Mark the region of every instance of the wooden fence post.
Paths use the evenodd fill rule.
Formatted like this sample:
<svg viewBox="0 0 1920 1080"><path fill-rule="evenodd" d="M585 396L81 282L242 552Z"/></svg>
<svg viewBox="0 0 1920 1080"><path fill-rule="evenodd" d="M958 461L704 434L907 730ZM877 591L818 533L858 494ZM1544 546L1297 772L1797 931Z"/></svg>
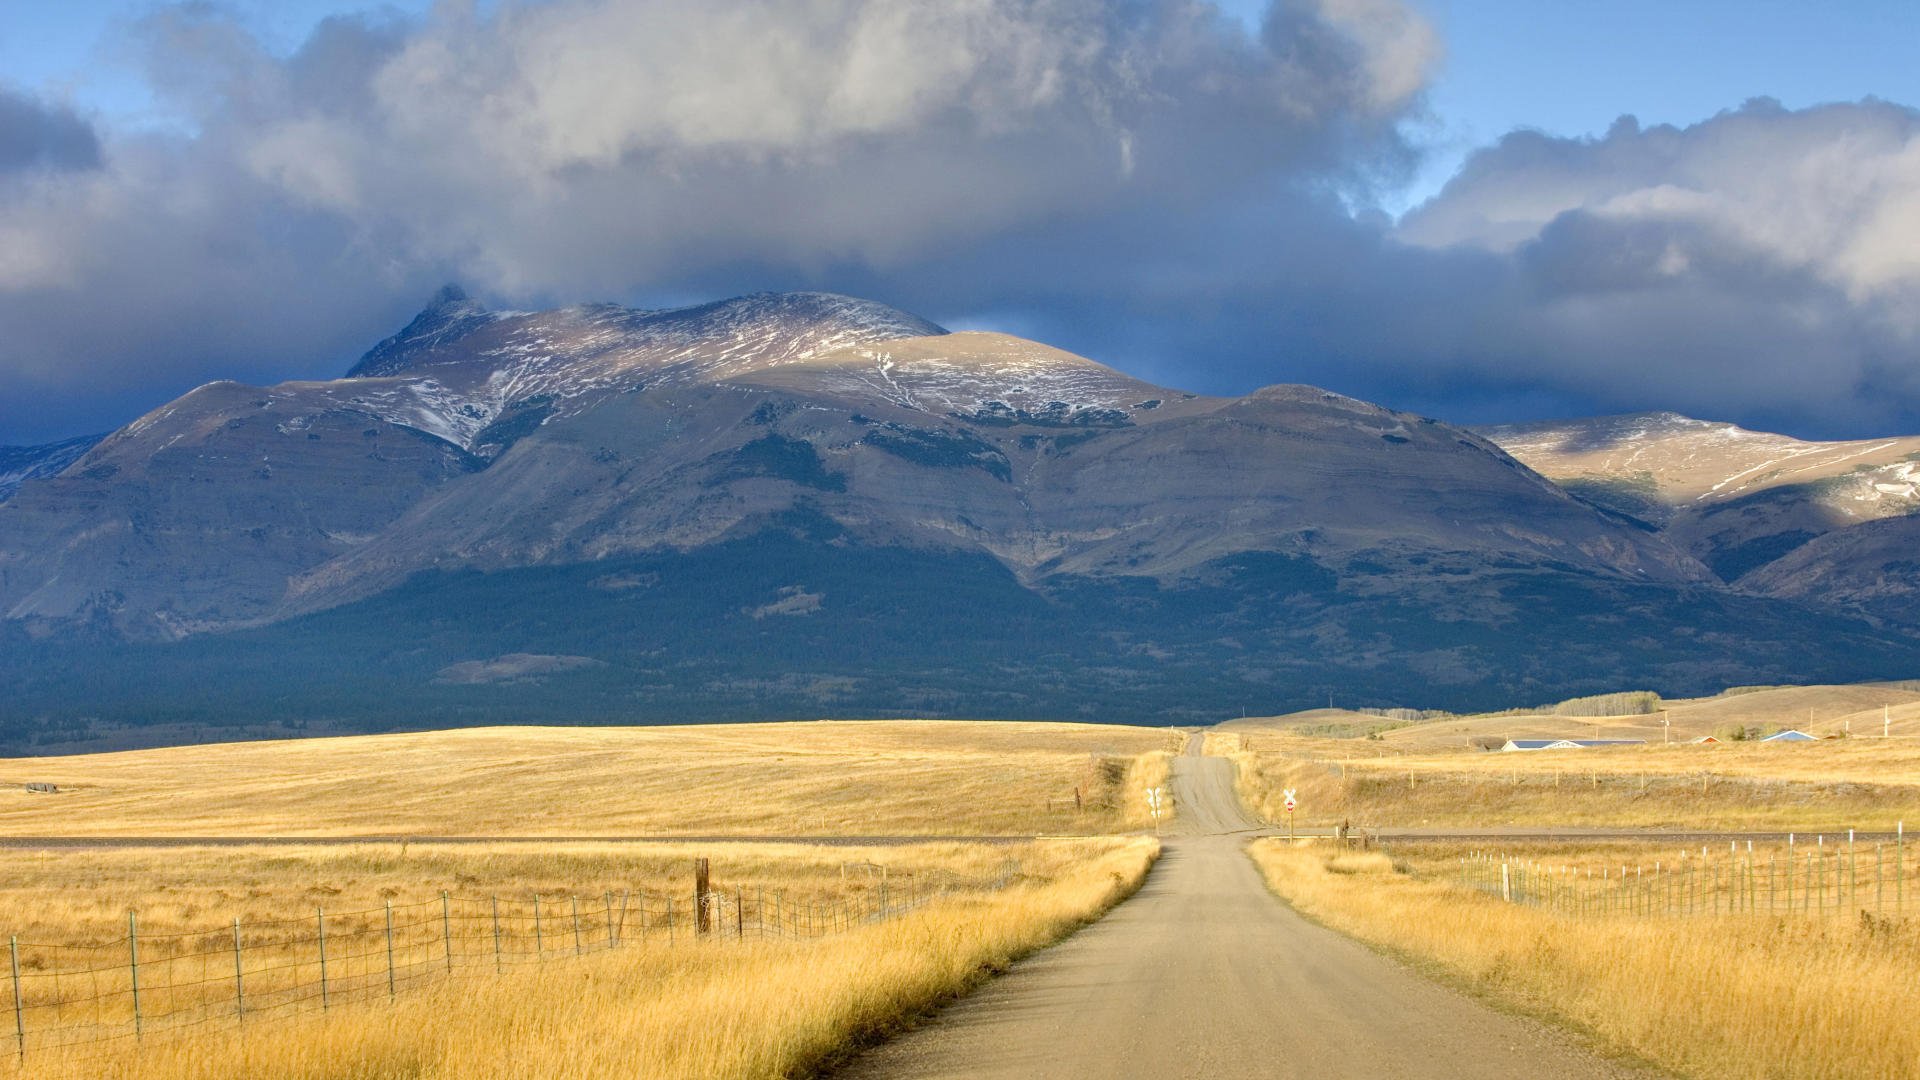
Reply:
<svg viewBox="0 0 1920 1080"><path fill-rule="evenodd" d="M744 941L744 915L743 892L742 887L737 885L736 890L736 939Z"/></svg>
<svg viewBox="0 0 1920 1080"><path fill-rule="evenodd" d="M540 906L540 899L537 892L533 899L533 911L536 942L536 959L543 959L543 935Z"/></svg>
<svg viewBox="0 0 1920 1080"><path fill-rule="evenodd" d="M571 910L573 933L576 945L576 956L580 955L583 949L579 916L579 901L577 896L571 896Z"/></svg>
<svg viewBox="0 0 1920 1080"><path fill-rule="evenodd" d="M444 889L442 894L443 908L443 945L446 969L450 974L453 969L453 958L451 946L450 917L450 895Z"/></svg>
<svg viewBox="0 0 1920 1080"><path fill-rule="evenodd" d="M23 1008L20 985L18 939L15 935L10 940L10 955L14 1012L16 1023L16 1039L18 1058L24 1062L25 1050Z"/></svg>
<svg viewBox="0 0 1920 1080"><path fill-rule="evenodd" d="M629 900L629 891L623 889L621 900L621 907L615 937L616 945L624 942L624 922L627 915ZM643 900L643 919L644 917L644 898Z"/></svg>
<svg viewBox="0 0 1920 1080"><path fill-rule="evenodd" d="M606 925L609 949L615 948L617 941L612 904L612 895L610 889L605 893L604 902L605 911L604 918Z"/></svg>
<svg viewBox="0 0 1920 1080"><path fill-rule="evenodd" d="M136 1039L140 1037L143 1031L143 1024L140 1004L137 938L137 920L134 912L128 911L128 928L131 996Z"/></svg>
<svg viewBox="0 0 1920 1080"><path fill-rule="evenodd" d="M497 894L490 895L492 933L497 975L503 973L503 965L499 916Z"/></svg>
<svg viewBox="0 0 1920 1080"><path fill-rule="evenodd" d="M320 987L323 1012L329 1009L329 998L327 968L326 939L323 908L316 908L316 917L318 932L318 947L320 963Z"/></svg>
<svg viewBox="0 0 1920 1080"><path fill-rule="evenodd" d="M390 1000L396 996L395 980L395 971L393 945L393 931L392 904L389 899L385 904L386 947L387 965L387 977Z"/></svg>
<svg viewBox="0 0 1920 1080"><path fill-rule="evenodd" d="M243 1022L245 1013L244 1002L241 931L240 921L237 917L233 922L233 941L234 967L236 986L236 1018Z"/></svg>
<svg viewBox="0 0 1920 1080"><path fill-rule="evenodd" d="M702 936L711 932L711 915L709 891L710 883L710 866L709 859L701 857L695 860L696 934Z"/></svg>

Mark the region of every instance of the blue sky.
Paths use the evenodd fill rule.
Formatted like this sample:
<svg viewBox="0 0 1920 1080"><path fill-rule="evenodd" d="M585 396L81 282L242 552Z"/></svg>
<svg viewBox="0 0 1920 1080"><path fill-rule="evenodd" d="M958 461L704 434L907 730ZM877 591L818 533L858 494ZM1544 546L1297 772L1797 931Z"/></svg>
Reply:
<svg viewBox="0 0 1920 1080"><path fill-rule="evenodd" d="M0 443L34 442L112 426L212 377L261 382L336 375L448 279L491 301L521 307L596 299L655 305L765 289L812 288L866 295L957 326L1002 326L1183 389L1238 394L1271 382L1305 382L1463 423L1665 408L1803 435L1859 437L1920 430L1920 3L1697 0L1286 0L1264 32L1265 0L1223 0L1244 33L1179 3L909 5L868 0L552 0L498 20L489 0L382 4L391 20L314 32L326 15L367 10L340 0L228 0L224 3L0 0Z"/></svg>

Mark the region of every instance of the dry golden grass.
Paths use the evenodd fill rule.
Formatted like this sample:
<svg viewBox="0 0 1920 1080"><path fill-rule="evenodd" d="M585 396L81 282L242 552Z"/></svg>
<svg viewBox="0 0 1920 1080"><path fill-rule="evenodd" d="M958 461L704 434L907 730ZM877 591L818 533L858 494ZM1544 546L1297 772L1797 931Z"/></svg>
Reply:
<svg viewBox="0 0 1920 1080"><path fill-rule="evenodd" d="M1177 749L1178 736L1161 729L1079 724L906 721L785 723L643 728L506 728L171 748L58 758L0 760L0 786L48 781L61 787L54 796L0 788L0 835L251 835L255 836L412 835L576 836L741 834L754 835L1016 834L1105 832L1139 827L1139 796L1130 778L1141 755Z"/></svg>
<svg viewBox="0 0 1920 1080"><path fill-rule="evenodd" d="M1822 736L1849 733L1856 737L1874 737L1886 733L1898 738L1920 738L1920 683L1885 683L1737 688L1709 697L1664 701L1660 712L1592 717L1521 711L1451 716L1412 724L1345 709L1317 709L1288 715L1233 720L1219 726L1220 731L1254 737L1279 734L1363 737L1375 731L1388 747L1410 751L1450 750L1466 746L1471 738L1631 738L1660 744L1669 734L1676 743L1707 735L1721 736L1735 726L1767 731L1791 728ZM1670 723L1670 732L1662 726L1662 713Z"/></svg>
<svg viewBox="0 0 1920 1080"><path fill-rule="evenodd" d="M1730 1080L1760 1077L1802 1080L1920 1077L1920 1030L1910 1022L1916 1002L1912 973L1920 963L1920 929L1912 919L1806 918L1752 916L1575 919L1504 902L1450 885L1445 854L1407 855L1402 863L1378 853L1355 855L1327 846L1291 847L1280 841L1259 841L1251 849L1272 887L1298 910L1342 932L1402 954L1512 1006L1569 1021L1614 1048L1644 1057L1688 1076Z"/></svg>
<svg viewBox="0 0 1920 1080"><path fill-rule="evenodd" d="M892 922L861 926L816 942L754 941L665 946L657 937L628 947L402 996L396 1002L337 1007L333 1013L204 1034L192 1039L152 1039L138 1052L29 1061L24 1076L71 1078L248 1076L348 1080L488 1080L534 1076L563 1079L613 1076L747 1078L806 1074L980 980L1022 954L1045 945L1095 917L1136 887L1158 849L1151 839L1041 841L1019 847L1023 876L1007 890L956 894Z"/></svg>
<svg viewBox="0 0 1920 1080"><path fill-rule="evenodd" d="M0 938L15 934L25 942L109 942L125 937L127 912L137 911L141 931L155 936L218 929L238 918L247 927L274 921L311 919L318 907L337 912L438 902L443 892L470 899L498 895L503 902L524 903L536 896L559 902L578 895L598 908L605 893L650 898L655 911L667 896L690 903L694 858L709 858L712 888L730 890L737 886L778 889L794 903L871 894L883 867L896 892L920 881L992 877L1009 858L1017 862L1036 850L1033 842L1009 844L931 843L870 847L745 843L706 844L520 843L502 841L483 844L374 843L346 846L285 844L150 849L66 848L13 852L0 862Z"/></svg>
<svg viewBox="0 0 1920 1080"><path fill-rule="evenodd" d="M1209 749L1237 759L1242 798L1264 814L1277 814L1283 788L1295 788L1300 800L1299 824L1328 825L1344 820L1373 827L1468 827L1543 826L1825 829L1892 830L1897 821L1920 819L1920 740L1859 738L1795 744L1660 745L1519 753L1482 752L1468 748L1410 750L1385 740L1323 739L1244 731L1209 734Z"/></svg>

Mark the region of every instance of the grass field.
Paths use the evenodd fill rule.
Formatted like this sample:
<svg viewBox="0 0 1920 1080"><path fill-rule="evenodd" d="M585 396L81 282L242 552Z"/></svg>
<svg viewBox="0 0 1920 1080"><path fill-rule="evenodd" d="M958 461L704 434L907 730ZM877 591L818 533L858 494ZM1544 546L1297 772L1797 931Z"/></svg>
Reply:
<svg viewBox="0 0 1920 1080"><path fill-rule="evenodd" d="M948 894L894 921L860 925L815 941L746 940L667 944L658 934L615 949L477 979L453 979L388 1002L338 1006L329 1014L210 1029L186 1038L152 1038L135 1053L126 1043L31 1060L21 1074L39 1077L196 1077L208 1075L438 1080L520 1077L756 1077L804 1074L875 1037L1100 914L1138 885L1158 848L1149 838L1042 841L1013 847L1021 872L1005 889ZM787 848L744 855L738 872L793 872L796 886L835 880L842 852ZM902 853L902 863L974 870L1008 855L1008 848L946 845ZM350 860L332 868L343 873L387 873ZM510 860L487 871L514 875Z"/></svg>
<svg viewBox="0 0 1920 1080"><path fill-rule="evenodd" d="M1371 827L1499 827L1566 826L1708 829L1891 830L1898 821L1920 817L1920 738L1910 734L1920 717L1920 694L1891 684L1851 687L1794 687L1732 693L1689 703L1669 703L1673 742L1667 743L1657 714L1606 717L1554 716L1535 713L1398 722L1364 714L1322 710L1289 718L1231 722L1208 733L1209 750L1237 759L1243 799L1270 818L1278 813L1283 789L1297 791L1300 825L1326 826L1345 821ZM1853 718L1853 736L1809 743L1687 742L1689 738L1734 726L1763 730L1779 727L1807 709L1827 718L1804 729L1838 732ZM1475 750L1469 739L1548 737L1646 739L1645 745L1517 753ZM1861 706L1891 699L1892 737L1881 739L1880 708Z"/></svg>
<svg viewBox="0 0 1920 1080"><path fill-rule="evenodd" d="M505 728L170 748L73 757L0 760L0 835L249 835L258 836L417 835L578 836L739 834L796 836L1087 833L1123 831L1149 824L1139 792L1180 743L1168 730L1079 724L878 721L621 728ZM58 794L27 794L21 785L31 782L56 783Z"/></svg>
<svg viewBox="0 0 1920 1080"><path fill-rule="evenodd" d="M1920 963L1920 925L1912 918L1863 917L1851 910L1824 919L1750 914L1670 918L1652 917L1578 918L1500 900L1453 883L1456 851L1347 852L1327 844L1294 846L1266 839L1250 849L1273 889L1297 909L1327 925L1394 953L1511 1007L1570 1023L1605 1046L1693 1077L1831 1080L1869 1076L1892 1079L1920 1076L1920 1030L1911 1025L1912 973ZM1636 858L1651 864L1659 852L1615 849L1537 850L1532 854L1551 863Z"/></svg>

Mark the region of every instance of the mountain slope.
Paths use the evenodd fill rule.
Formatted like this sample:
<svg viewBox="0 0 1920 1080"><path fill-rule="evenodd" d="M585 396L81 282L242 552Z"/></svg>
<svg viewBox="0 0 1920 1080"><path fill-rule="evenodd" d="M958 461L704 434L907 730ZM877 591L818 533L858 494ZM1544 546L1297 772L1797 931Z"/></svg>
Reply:
<svg viewBox="0 0 1920 1080"><path fill-rule="evenodd" d="M541 716L888 714L1193 716L1338 692L1383 704L1488 705L1511 693L1546 699L1630 681L1688 692L1727 682L1854 679L1898 673L1914 644L1907 632L1783 601L1729 595L1700 562L1649 527L1576 499L1481 436L1309 387L1273 386L1242 398L1209 398L1151 385L1084 358L1005 334L954 333L879 304L823 294L758 295L666 312L594 306L497 313L449 290L340 379L257 388L212 383L148 415L0 507L0 703L27 725L0 739L90 717L220 724L265 712L337 727ZM503 658L535 673L506 687L443 677Z"/></svg>
<svg viewBox="0 0 1920 1080"><path fill-rule="evenodd" d="M26 481L58 475L105 436L89 435L38 446L0 446L0 502L7 501Z"/></svg>
<svg viewBox="0 0 1920 1080"><path fill-rule="evenodd" d="M1519 459L1587 500L1658 525L1666 536L1713 568L1722 579L1735 582L1816 537L1862 523L1920 513L1920 436L1839 442L1811 442L1668 413L1646 413L1486 428L1481 432Z"/></svg>

